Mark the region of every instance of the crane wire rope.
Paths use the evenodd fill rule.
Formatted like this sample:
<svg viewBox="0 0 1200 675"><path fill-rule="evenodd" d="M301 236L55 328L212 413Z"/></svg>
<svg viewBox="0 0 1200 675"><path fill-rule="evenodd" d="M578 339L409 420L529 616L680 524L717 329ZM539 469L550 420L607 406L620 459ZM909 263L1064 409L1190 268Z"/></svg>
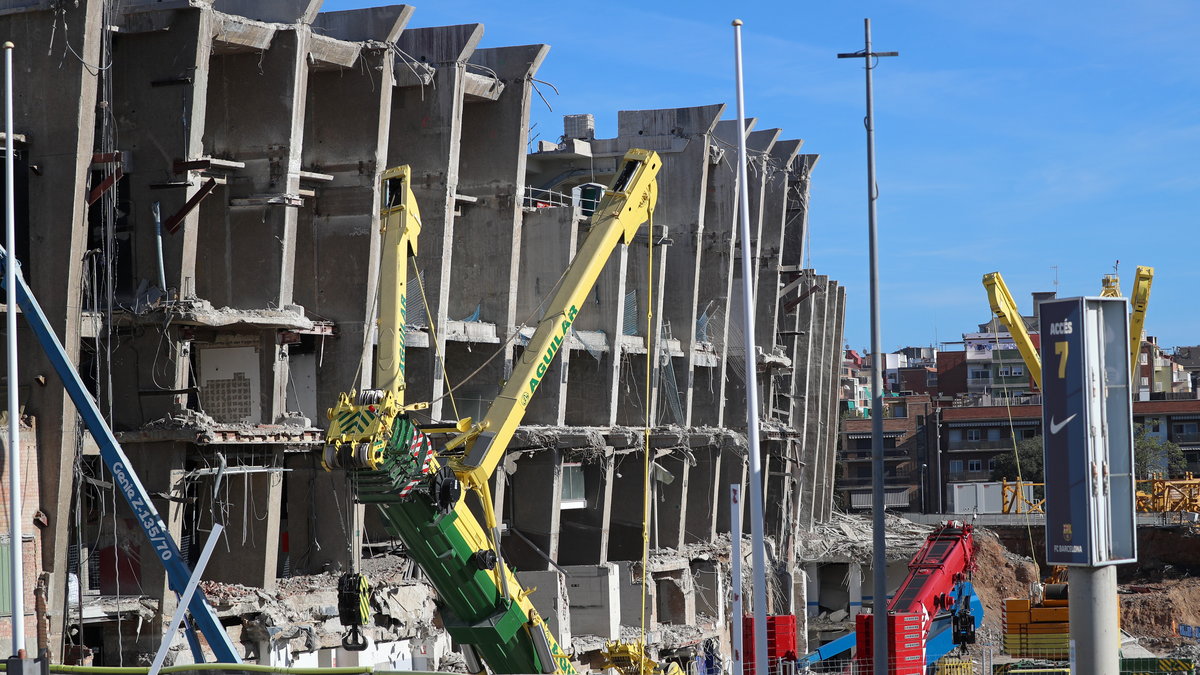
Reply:
<svg viewBox="0 0 1200 675"><path fill-rule="evenodd" d="M1006 390L1004 398L1013 453L1017 474L1016 494L1013 501L1024 498L1024 482L1011 407L1011 399ZM1041 578L1040 568L1037 562L1036 550L1033 539L1030 513L1027 508L1025 512L1025 527L1030 548L1030 556L1035 568L1035 575L1037 579ZM993 330L994 347L993 352L993 358L1000 350L999 334L998 330ZM1023 321L1023 317L1017 316L1015 320Z"/></svg>
<svg viewBox="0 0 1200 675"><path fill-rule="evenodd" d="M646 319L646 353L644 409L645 426L643 431L644 467L643 524L642 533L642 569L640 615L640 655L639 672L645 672L644 664L646 657L646 611L649 576L648 562L649 550L649 533L651 506L651 447L650 438L652 421L651 416L651 378L653 347L656 336L653 330L653 285L654 281L653 268L654 258L653 253L654 245L653 210L649 210L647 226L647 252Z"/></svg>
<svg viewBox="0 0 1200 675"><path fill-rule="evenodd" d="M415 257L410 257L414 277L416 278L430 332L430 339L433 344L438 364L444 380L448 381L448 374L445 367L445 360L440 347L440 343L437 338L436 317L431 317L422 276L417 266ZM434 400L431 404L448 396L456 419L461 419L453 393L457 387L449 387L444 395Z"/></svg>
<svg viewBox="0 0 1200 675"><path fill-rule="evenodd" d="M429 401L430 405L448 397L452 397L454 392L471 380L492 362L498 356L503 353L507 345L511 343L521 334L521 330L514 330L505 341L501 343L497 349L474 370L453 386L449 386L444 394ZM543 309L559 288L570 270L569 263L564 269L555 283L542 299L530 312L520 324L526 327ZM447 377L443 361L441 362L443 377ZM422 296L424 300L424 292L419 273L417 276L422 289ZM430 317L431 334L433 330L434 319ZM428 316L428 307L426 303L426 311ZM438 355L440 361L441 355L439 350ZM414 259L414 269L416 264ZM543 317L544 320L549 317Z"/></svg>

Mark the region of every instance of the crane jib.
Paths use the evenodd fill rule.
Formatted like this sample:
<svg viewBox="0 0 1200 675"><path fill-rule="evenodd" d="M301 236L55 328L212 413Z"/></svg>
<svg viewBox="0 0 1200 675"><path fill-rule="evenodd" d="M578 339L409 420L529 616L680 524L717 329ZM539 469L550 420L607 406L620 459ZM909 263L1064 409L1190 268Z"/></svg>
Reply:
<svg viewBox="0 0 1200 675"><path fill-rule="evenodd" d="M521 399L523 405L527 405L530 398L536 390L541 380L545 375L549 366L553 361L563 342L567 333L578 313L577 307L572 304L566 313L566 318L561 321L558 334L553 338L542 355L541 360L536 369L536 377L530 377L528 389Z"/></svg>

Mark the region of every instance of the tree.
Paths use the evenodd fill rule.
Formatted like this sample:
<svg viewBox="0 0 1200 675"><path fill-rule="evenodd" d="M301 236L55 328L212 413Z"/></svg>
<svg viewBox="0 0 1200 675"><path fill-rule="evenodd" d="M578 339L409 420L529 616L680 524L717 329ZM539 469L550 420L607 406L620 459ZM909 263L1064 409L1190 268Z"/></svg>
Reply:
<svg viewBox="0 0 1200 675"><path fill-rule="evenodd" d="M1028 439L1021 440L1017 443L1015 457L1013 452L1006 452L995 456L995 466L991 475L992 480L998 481L1004 479L1015 482L1019 477L1026 482L1043 482L1043 443L1042 436L1038 435ZM1020 471L1018 471L1018 457Z"/></svg>
<svg viewBox="0 0 1200 675"><path fill-rule="evenodd" d="M1137 425L1134 440L1134 461L1135 475L1137 479L1150 479L1154 473L1162 473L1168 478L1181 476L1187 469L1186 457L1179 445L1153 434L1146 425Z"/></svg>

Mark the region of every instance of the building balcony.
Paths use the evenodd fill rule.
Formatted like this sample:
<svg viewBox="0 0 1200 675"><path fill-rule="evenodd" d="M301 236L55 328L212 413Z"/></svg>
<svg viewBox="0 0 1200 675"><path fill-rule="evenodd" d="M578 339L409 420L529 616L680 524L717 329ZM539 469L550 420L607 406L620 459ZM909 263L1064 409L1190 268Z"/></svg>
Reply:
<svg viewBox="0 0 1200 675"><path fill-rule="evenodd" d="M1000 440L982 440L972 441L968 440L958 441L949 441L947 445L947 450L952 452L961 451L975 451L992 450L1011 449L1013 445L1012 439L1002 439Z"/></svg>
<svg viewBox="0 0 1200 675"><path fill-rule="evenodd" d="M1200 433L1174 433L1170 435L1170 441L1181 444L1196 444L1200 443Z"/></svg>
<svg viewBox="0 0 1200 675"><path fill-rule="evenodd" d="M842 489L860 489L873 487L873 479L870 477L851 477L849 478L841 478L836 481L837 488ZM905 476L886 476L884 480L886 489L896 489L916 486L915 479Z"/></svg>
<svg viewBox="0 0 1200 675"><path fill-rule="evenodd" d="M872 460L872 450L857 450L844 451L840 457L841 461L852 462L868 462ZM893 462L907 460L911 458L908 450L903 448L884 448L884 458L885 462Z"/></svg>

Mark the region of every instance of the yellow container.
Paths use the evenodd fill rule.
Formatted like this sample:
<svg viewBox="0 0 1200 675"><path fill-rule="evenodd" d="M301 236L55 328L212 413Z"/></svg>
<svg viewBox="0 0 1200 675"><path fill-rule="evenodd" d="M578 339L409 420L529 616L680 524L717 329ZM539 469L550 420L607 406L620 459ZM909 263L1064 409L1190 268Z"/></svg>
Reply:
<svg viewBox="0 0 1200 675"><path fill-rule="evenodd" d="M1004 615L1004 622L1009 625L1027 624L1031 622L1031 611L1007 611Z"/></svg>
<svg viewBox="0 0 1200 675"><path fill-rule="evenodd" d="M1034 607L1031 611L1031 619L1033 623L1046 622L1069 622L1069 607Z"/></svg>
<svg viewBox="0 0 1200 675"><path fill-rule="evenodd" d="M1031 603L1029 599L1009 598L1005 600L1005 608L1006 612L1028 612L1031 608Z"/></svg>

